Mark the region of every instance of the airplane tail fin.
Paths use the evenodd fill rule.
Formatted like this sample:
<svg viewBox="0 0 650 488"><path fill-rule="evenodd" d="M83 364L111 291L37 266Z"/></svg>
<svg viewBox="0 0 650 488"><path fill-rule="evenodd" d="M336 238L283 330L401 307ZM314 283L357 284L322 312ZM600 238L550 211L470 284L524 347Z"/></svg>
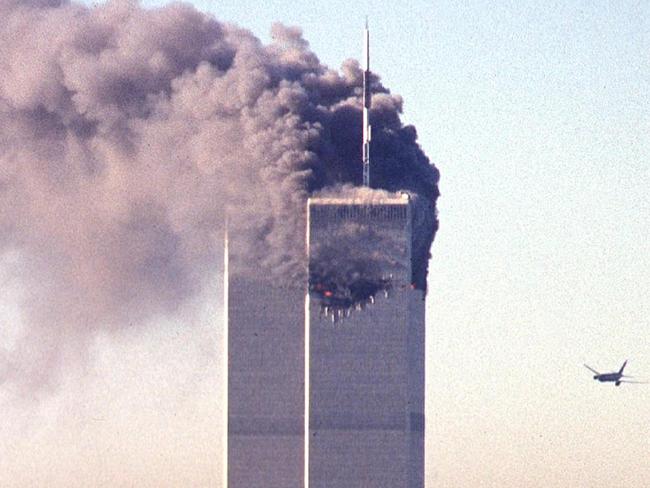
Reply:
<svg viewBox="0 0 650 488"><path fill-rule="evenodd" d="M623 374L624 369L628 361L626 359L625 361L621 367L619 371L619 374Z"/></svg>

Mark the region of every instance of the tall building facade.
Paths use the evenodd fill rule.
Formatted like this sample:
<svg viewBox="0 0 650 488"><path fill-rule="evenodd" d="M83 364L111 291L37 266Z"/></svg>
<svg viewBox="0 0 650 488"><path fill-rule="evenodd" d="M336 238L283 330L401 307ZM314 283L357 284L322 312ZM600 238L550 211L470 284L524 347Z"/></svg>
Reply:
<svg viewBox="0 0 650 488"><path fill-rule="evenodd" d="M310 264L310 290L307 296L305 375L306 379L306 485L311 488L388 487L422 488L424 484L424 336L425 332L424 293L411 285L411 237L412 209L407 195L397 195L368 203L343 198L313 198L308 201L308 253ZM330 254L328 249L351 255L340 265L350 267L345 288L335 281L342 277L318 276L319 261ZM370 281L354 271L356 266L371 275Z"/></svg>
<svg viewBox="0 0 650 488"><path fill-rule="evenodd" d="M232 250L233 235L226 246L225 284L225 303L227 340L227 439L225 481L224 486L231 488L302 488L304 484L304 307L305 287L300 284L293 286L276 282L260 273L256 276L251 276L250 270L243 271L235 259L230 259L229 244Z"/></svg>

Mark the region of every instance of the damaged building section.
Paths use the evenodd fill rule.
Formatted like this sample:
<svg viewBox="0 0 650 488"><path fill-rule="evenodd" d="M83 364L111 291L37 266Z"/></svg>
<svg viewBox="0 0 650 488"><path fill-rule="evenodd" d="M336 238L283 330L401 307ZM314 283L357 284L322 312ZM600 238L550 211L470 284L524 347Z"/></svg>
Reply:
<svg viewBox="0 0 650 488"><path fill-rule="evenodd" d="M372 199L364 198L319 197L308 199L308 217L309 293L311 298L320 304L321 313L334 321L344 318L355 312L375 303L376 298L386 297L395 289L412 287L413 278L411 258L411 204L409 195L378 192Z"/></svg>

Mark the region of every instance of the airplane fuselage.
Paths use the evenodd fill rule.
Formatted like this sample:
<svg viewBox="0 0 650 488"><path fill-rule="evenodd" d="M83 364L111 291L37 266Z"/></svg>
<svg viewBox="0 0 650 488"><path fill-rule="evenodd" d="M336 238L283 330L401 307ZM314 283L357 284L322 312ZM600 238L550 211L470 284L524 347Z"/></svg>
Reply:
<svg viewBox="0 0 650 488"><path fill-rule="evenodd" d="M602 382L613 382L617 381L621 379L622 375L618 373L606 373L608 374L604 374L594 375L594 379L599 381Z"/></svg>
<svg viewBox="0 0 650 488"><path fill-rule="evenodd" d="M615 386L619 386L621 383L621 379L624 375L621 373L607 373L605 374L598 374L593 376L594 380L597 380L601 382L614 382Z"/></svg>

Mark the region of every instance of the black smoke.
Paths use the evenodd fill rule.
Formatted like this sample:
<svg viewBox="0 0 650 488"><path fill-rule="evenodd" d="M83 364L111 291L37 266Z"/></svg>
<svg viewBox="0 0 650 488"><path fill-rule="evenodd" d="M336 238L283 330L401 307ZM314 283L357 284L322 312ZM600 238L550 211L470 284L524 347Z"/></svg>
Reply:
<svg viewBox="0 0 650 488"><path fill-rule="evenodd" d="M216 269L227 214L231 231L242 236L232 254L242 269L290 280L305 278L304 217L306 199L315 192L340 183L361 184L361 73L357 61L346 61L339 72L321 64L297 28L274 25L272 44L264 45L247 30L225 24L180 2L150 11L131 1L113 1L93 7L55 0L0 0L0 254L17 255L16 273L26 292L22 306L26 328L16 343L0 355L0 381L19 378L38 383L44 370L55 370L62 351L83 356L83 347L94 331L115 329L160 315L174 315L199 292ZM415 284L424 290L429 249L437 228L436 209L438 173L418 145L415 128L401 123L402 98L391 94L375 75L372 79L373 186L391 191L406 190L417 196L419 222L414 240Z"/></svg>

